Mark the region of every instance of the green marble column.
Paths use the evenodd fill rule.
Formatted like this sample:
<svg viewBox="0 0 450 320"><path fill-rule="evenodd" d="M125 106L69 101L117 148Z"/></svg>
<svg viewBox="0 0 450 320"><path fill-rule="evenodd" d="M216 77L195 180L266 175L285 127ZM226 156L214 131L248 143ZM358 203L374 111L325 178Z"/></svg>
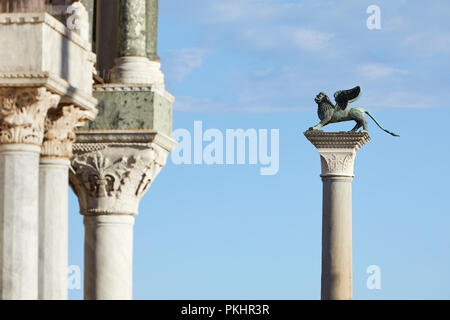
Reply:
<svg viewBox="0 0 450 320"><path fill-rule="evenodd" d="M145 32L146 28L146 0L120 0L120 38L119 55L120 57L135 56L146 57L146 36Z"/></svg>
<svg viewBox="0 0 450 320"><path fill-rule="evenodd" d="M147 57L152 61L159 61L159 58L157 54L157 47L158 25L158 0L146 0L146 47Z"/></svg>

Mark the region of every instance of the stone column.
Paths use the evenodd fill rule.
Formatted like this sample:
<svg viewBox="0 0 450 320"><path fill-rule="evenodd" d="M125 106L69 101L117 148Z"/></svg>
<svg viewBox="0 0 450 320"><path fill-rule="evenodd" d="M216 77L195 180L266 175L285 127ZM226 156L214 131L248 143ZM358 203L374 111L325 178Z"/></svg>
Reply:
<svg viewBox="0 0 450 320"><path fill-rule="evenodd" d="M68 281L67 277L68 265L68 171L72 154L72 144L75 140L74 129L93 115L87 111L83 111L72 105L68 105L49 111L46 121L44 140L41 153L39 177L39 291L38 298L44 300L66 300L68 293Z"/></svg>
<svg viewBox="0 0 450 320"><path fill-rule="evenodd" d="M146 0L120 0L119 5L119 14L120 36L118 57L115 62L115 66L111 72L111 82L115 83L140 84L151 84L157 87L164 88L164 77L160 69L159 61L150 61L147 55L147 23L148 19L147 12ZM149 40L152 46L156 45L154 32ZM154 27L155 22L150 20L149 27ZM152 51L156 51L153 47ZM151 31L157 31L152 29Z"/></svg>
<svg viewBox="0 0 450 320"><path fill-rule="evenodd" d="M352 300L352 188L354 161L357 150L370 140L368 133L348 133L344 132L334 133L327 133L319 131L305 131L305 136L318 150L321 160L323 188L322 244L321 300Z"/></svg>
<svg viewBox="0 0 450 320"><path fill-rule="evenodd" d="M38 191L39 169L39 156L44 133L44 123L48 110L57 106L61 97L53 94L45 88L0 88L0 240L0 299L38 299Z"/></svg>
<svg viewBox="0 0 450 320"><path fill-rule="evenodd" d="M165 164L168 154L174 147L176 143L163 133L144 131L121 131L81 131L77 132L77 141L75 145L70 174L70 185L79 198L81 215L84 215L85 235L84 297L88 300L105 300L132 299L132 268L133 232L134 216L138 214L139 202Z"/></svg>
<svg viewBox="0 0 450 320"><path fill-rule="evenodd" d="M159 61L159 58L157 52L158 24L158 20L159 0L146 0L146 49L147 57L152 61Z"/></svg>

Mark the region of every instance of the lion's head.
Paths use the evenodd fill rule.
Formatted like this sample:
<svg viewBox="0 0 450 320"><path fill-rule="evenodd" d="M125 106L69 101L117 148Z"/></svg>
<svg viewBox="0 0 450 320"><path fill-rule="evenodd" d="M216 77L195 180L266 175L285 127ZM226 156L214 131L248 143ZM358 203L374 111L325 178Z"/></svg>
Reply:
<svg viewBox="0 0 450 320"><path fill-rule="evenodd" d="M329 98L325 93L321 92L315 97L314 101L318 104L325 103L333 104Z"/></svg>

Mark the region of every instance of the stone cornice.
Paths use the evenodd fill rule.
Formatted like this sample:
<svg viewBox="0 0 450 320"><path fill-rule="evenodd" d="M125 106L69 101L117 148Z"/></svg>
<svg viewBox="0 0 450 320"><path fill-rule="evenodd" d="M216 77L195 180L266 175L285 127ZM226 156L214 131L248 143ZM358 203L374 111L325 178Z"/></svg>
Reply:
<svg viewBox="0 0 450 320"><path fill-rule="evenodd" d="M355 151L359 149L370 140L370 135L366 132L359 132L355 133L345 132L326 132L319 130L311 130L304 133L304 134L309 141L318 149L355 149Z"/></svg>
<svg viewBox="0 0 450 320"><path fill-rule="evenodd" d="M171 152L177 144L175 140L161 132L145 130L91 130L87 131L83 130L77 130L76 132L77 138L74 146L74 150L81 150L94 149L99 150L111 145L117 146L121 145L122 146L147 146L154 143L168 152Z"/></svg>
<svg viewBox="0 0 450 320"><path fill-rule="evenodd" d="M164 97L172 103L175 101L175 97L168 92L164 89L148 84L128 84L113 83L109 84L105 84L95 85L93 89L94 92L134 92L139 91L137 92L146 91L154 92Z"/></svg>
<svg viewBox="0 0 450 320"><path fill-rule="evenodd" d="M97 104L97 100L84 92L72 87L67 81L54 75L49 72L44 71L4 72L0 71L0 87L45 87L51 91L63 97L62 98L61 103L74 104L82 109L90 111L91 114L88 120L93 120L98 112L96 108Z"/></svg>
<svg viewBox="0 0 450 320"><path fill-rule="evenodd" d="M83 49L89 52L89 57L90 61L95 62L96 60L96 55L90 51L90 44L86 41L80 36L76 33L68 29L65 25L49 14L44 12L38 13L0 13L0 25L23 24L45 24Z"/></svg>

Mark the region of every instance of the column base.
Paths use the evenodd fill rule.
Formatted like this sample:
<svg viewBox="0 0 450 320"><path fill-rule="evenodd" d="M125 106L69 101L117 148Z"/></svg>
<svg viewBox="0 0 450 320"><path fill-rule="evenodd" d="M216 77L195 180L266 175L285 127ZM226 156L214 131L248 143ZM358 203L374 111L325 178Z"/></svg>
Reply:
<svg viewBox="0 0 450 320"><path fill-rule="evenodd" d="M131 56L117 58L115 62L116 66L111 71L111 82L116 83L143 84L150 84L160 88L164 88L164 76L160 68L160 62L156 61L150 61L147 57Z"/></svg>

